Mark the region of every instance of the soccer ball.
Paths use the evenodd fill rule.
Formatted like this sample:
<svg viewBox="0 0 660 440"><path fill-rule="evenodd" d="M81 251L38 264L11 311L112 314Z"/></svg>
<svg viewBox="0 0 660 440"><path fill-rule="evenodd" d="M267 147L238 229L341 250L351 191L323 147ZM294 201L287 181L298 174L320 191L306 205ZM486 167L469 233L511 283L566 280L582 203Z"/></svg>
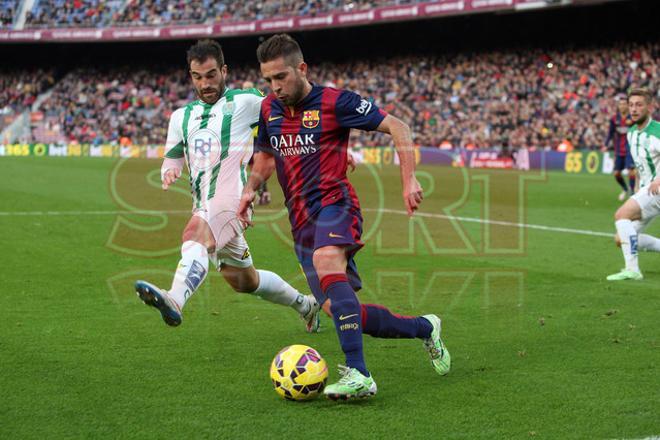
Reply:
<svg viewBox="0 0 660 440"><path fill-rule="evenodd" d="M315 398L321 393L325 386L328 373L326 362L317 351L306 345L290 345L279 351L273 360L270 369L270 375L276 392L282 397L288 400L307 400Z"/></svg>

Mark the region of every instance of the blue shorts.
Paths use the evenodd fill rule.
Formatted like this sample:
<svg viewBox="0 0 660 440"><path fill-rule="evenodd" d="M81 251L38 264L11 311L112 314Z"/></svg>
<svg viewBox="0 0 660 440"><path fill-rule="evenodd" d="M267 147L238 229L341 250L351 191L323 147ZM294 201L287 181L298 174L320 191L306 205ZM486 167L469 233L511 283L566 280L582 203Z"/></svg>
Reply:
<svg viewBox="0 0 660 440"><path fill-rule="evenodd" d="M621 171L625 169L630 169L635 168L634 162L631 155L629 150L625 156L616 155L615 159L615 163L614 170L617 171Z"/></svg>
<svg viewBox="0 0 660 440"><path fill-rule="evenodd" d="M311 290L319 304L323 304L327 298L320 286L320 281L313 264L313 254L315 250L327 246L340 246L346 248L348 261L347 268L347 276L350 284L355 291L361 290L362 285L354 258L355 254L363 245L361 238L363 220L359 209L339 203L323 207L314 217L310 218L304 226L293 232L296 254L304 272Z"/></svg>

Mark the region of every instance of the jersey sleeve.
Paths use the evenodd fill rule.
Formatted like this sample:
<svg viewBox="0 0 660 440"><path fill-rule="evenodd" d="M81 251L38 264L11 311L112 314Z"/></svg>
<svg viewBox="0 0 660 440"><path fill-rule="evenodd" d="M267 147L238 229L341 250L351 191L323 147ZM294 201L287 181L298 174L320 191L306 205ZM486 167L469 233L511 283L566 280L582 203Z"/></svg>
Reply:
<svg viewBox="0 0 660 440"><path fill-rule="evenodd" d="M182 112L179 110L173 112L170 118L166 143L165 148L165 157L172 159L184 158L184 141L182 131Z"/></svg>
<svg viewBox="0 0 660 440"><path fill-rule="evenodd" d="M163 179L164 174L170 169L178 169L180 172L183 168L185 159L184 156L184 141L182 131L182 112L178 110L171 115L169 123L168 132L165 148L164 160L161 169L161 179Z"/></svg>
<svg viewBox="0 0 660 440"><path fill-rule="evenodd" d="M247 102L247 106L249 110L249 122L251 127L253 128L257 126L259 120L259 116L261 109L261 103L264 99L264 94L260 90L255 88L245 89L246 94L244 96Z"/></svg>
<svg viewBox="0 0 660 440"><path fill-rule="evenodd" d="M378 108L374 102L363 98L359 95L351 91L343 90L337 99L336 104L336 115L339 125L346 128L355 128L363 130L372 131L376 129L387 115L386 112Z"/></svg>
<svg viewBox="0 0 660 440"><path fill-rule="evenodd" d="M265 111L260 111L258 119L256 136L254 144L254 153L261 152L267 153L273 156L274 152L269 142L268 131L266 121L264 115Z"/></svg>

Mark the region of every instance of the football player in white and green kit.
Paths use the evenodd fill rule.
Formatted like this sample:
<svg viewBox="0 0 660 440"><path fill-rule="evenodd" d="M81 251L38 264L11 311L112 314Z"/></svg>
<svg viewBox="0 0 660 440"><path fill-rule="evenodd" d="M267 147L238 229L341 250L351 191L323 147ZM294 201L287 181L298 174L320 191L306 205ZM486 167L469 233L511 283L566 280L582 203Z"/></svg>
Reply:
<svg viewBox="0 0 660 440"><path fill-rule="evenodd" d="M213 261L229 285L237 292L254 294L274 303L292 307L301 315L309 332L317 331L319 323L319 307L313 295L303 295L273 272L255 269L246 240L243 235L243 228L236 215L246 177L246 166L253 151L253 130L258 122L263 94L256 89L228 90L225 84L227 69L220 44L211 40L201 40L188 50L187 59L193 85L199 99L175 111L170 118L165 157L161 169L162 186L165 191L180 177L184 164L188 166L193 201L192 216L184 230L182 238L181 257L174 276L171 288L167 291L145 281L137 281L135 285L137 294L144 303L158 309L167 325L176 326L182 322L182 309L204 280L208 272L209 260Z"/></svg>
<svg viewBox="0 0 660 440"><path fill-rule="evenodd" d="M660 252L660 239L641 233L652 220L660 214L660 123L652 119L652 95L647 89L633 89L628 96L630 114L634 124L629 130L627 136L632 156L638 171L640 189L619 208L615 214L615 224L617 232L616 241L622 250L625 262L625 268L619 272L606 277L610 281L635 280L643 279L638 262L638 250Z"/></svg>

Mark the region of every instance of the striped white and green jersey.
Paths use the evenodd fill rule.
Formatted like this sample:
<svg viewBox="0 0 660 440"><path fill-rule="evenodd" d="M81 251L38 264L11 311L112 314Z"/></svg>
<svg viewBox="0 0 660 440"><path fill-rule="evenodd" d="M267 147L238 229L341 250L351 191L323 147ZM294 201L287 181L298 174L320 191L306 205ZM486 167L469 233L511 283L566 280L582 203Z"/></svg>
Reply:
<svg viewBox="0 0 660 440"><path fill-rule="evenodd" d="M637 125L633 125L628 131L627 136L628 142L632 156L636 166L640 181L640 188L649 185L657 176L660 169L660 123L650 119L646 126L640 129Z"/></svg>
<svg viewBox="0 0 660 440"><path fill-rule="evenodd" d="M208 104L200 100L192 102L174 112L170 118L163 171L178 163L181 168L184 157L189 170L194 209L207 209L210 200L218 198L226 201L230 204L239 200L246 180L246 167L253 151L253 130L257 126L263 94L257 88L243 90L226 90L222 97L214 104Z"/></svg>

